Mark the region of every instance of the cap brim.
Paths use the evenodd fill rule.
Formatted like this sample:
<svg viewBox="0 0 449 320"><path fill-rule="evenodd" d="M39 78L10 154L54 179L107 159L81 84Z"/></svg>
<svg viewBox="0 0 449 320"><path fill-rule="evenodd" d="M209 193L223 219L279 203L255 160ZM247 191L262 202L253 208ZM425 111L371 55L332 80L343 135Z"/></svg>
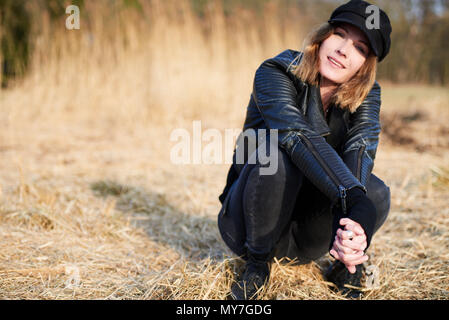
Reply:
<svg viewBox="0 0 449 320"><path fill-rule="evenodd" d="M329 20L328 19L329 24L342 22L350 24L360 29L365 35L368 39L371 47L371 49L375 54L379 58L379 54L375 46L376 42L374 36L369 32L368 31L365 24L365 20L363 17L350 13L344 14L346 13L340 13L339 16Z"/></svg>

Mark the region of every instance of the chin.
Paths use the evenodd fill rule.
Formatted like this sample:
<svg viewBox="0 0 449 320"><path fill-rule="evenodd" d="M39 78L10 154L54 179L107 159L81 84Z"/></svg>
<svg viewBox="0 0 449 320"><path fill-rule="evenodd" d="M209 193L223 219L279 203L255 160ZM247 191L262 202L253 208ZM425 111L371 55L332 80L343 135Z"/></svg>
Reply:
<svg viewBox="0 0 449 320"><path fill-rule="evenodd" d="M343 77L335 75L334 73L330 72L325 72L327 71L321 72L320 70L320 74L325 78L328 80L337 84L341 84L345 82L345 80Z"/></svg>

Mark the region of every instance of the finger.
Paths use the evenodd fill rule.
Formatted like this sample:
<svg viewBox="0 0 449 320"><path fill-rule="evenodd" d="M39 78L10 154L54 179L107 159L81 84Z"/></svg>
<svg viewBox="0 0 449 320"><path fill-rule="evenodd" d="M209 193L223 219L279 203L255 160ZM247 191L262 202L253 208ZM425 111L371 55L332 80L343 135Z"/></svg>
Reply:
<svg viewBox="0 0 449 320"><path fill-rule="evenodd" d="M361 235L365 234L364 229L359 225L353 225L355 226L350 226L353 228L348 230L351 230L357 234L357 235Z"/></svg>
<svg viewBox="0 0 449 320"><path fill-rule="evenodd" d="M355 266L360 264L364 262L369 260L369 257L366 255L361 256L359 259L357 259L353 260L344 262L347 266L351 265Z"/></svg>
<svg viewBox="0 0 449 320"><path fill-rule="evenodd" d="M350 254L355 253L354 249L350 247L343 244L339 237L336 237L334 243L334 244L337 248L339 252L340 251L346 254ZM343 241L350 242L352 241L347 240L343 240Z"/></svg>
<svg viewBox="0 0 449 320"><path fill-rule="evenodd" d="M352 265L345 265L348 270L351 274L354 274L356 271L356 267Z"/></svg>
<svg viewBox="0 0 449 320"><path fill-rule="evenodd" d="M336 249L332 248L329 253L331 254L331 257L332 255L335 259L340 260L340 257Z"/></svg>
<svg viewBox="0 0 449 320"><path fill-rule="evenodd" d="M359 253L362 253L357 256L351 257L347 257L350 255L346 255L340 254L341 258L342 258L341 261L348 265L356 265L366 261L369 259L367 255L362 252Z"/></svg>
<svg viewBox="0 0 449 320"><path fill-rule="evenodd" d="M360 247L363 248L359 250L365 251L367 247L367 243L366 240L360 244Z"/></svg>
<svg viewBox="0 0 449 320"><path fill-rule="evenodd" d="M356 242L353 240L341 240L341 245L347 248L358 251L363 251L366 247L366 242L362 243Z"/></svg>
<svg viewBox="0 0 449 320"><path fill-rule="evenodd" d="M361 244L365 243L367 239L366 240L366 236L358 236L354 237L351 241L352 241L356 243Z"/></svg>
<svg viewBox="0 0 449 320"><path fill-rule="evenodd" d="M339 250L336 245L335 242L330 252L335 259L342 261L344 253L340 251Z"/></svg>
<svg viewBox="0 0 449 320"><path fill-rule="evenodd" d="M364 256L364 252L362 251L357 251L356 253L348 254L344 253L340 251L339 254L340 258L341 258L340 260L346 264L354 264L354 262L358 261L362 257Z"/></svg>
<svg viewBox="0 0 449 320"><path fill-rule="evenodd" d="M365 234L364 229L358 223L351 220L352 222L353 223L349 223L345 224L345 230L350 230L359 235Z"/></svg>
<svg viewBox="0 0 449 320"><path fill-rule="evenodd" d="M343 218L339 220L340 224L341 225L345 226L348 225L354 225L358 224L357 222L349 218Z"/></svg>
<svg viewBox="0 0 449 320"><path fill-rule="evenodd" d="M333 245L330 251L330 252L337 260L339 257L338 250L335 244L335 240L333 244Z"/></svg>
<svg viewBox="0 0 449 320"><path fill-rule="evenodd" d="M349 231L343 231L342 229L338 229L337 231L337 235L340 239L345 240L349 240L351 235L351 234L347 232ZM352 236L354 236L353 234Z"/></svg>
<svg viewBox="0 0 449 320"><path fill-rule="evenodd" d="M349 240L352 240L355 235L355 233L351 230L346 230L345 229L344 234L345 232Z"/></svg>

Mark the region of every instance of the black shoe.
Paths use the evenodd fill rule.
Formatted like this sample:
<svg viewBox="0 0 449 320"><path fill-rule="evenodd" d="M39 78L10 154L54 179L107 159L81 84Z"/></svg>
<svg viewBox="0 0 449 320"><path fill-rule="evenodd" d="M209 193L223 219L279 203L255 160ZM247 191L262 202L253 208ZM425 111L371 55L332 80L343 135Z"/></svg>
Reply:
<svg viewBox="0 0 449 320"><path fill-rule="evenodd" d="M356 271L353 275L348 271L345 265L341 262L337 260L330 266L324 275L327 281L331 282L336 285L338 291L343 295L348 298L356 299L361 297L362 293L361 288L361 281L363 274L363 264L356 265Z"/></svg>
<svg viewBox="0 0 449 320"><path fill-rule="evenodd" d="M262 261L258 261L250 258L246 263L245 268L238 281L233 283L231 287L231 298L235 300L248 300L257 299L262 289L268 282L270 274L270 262Z"/></svg>

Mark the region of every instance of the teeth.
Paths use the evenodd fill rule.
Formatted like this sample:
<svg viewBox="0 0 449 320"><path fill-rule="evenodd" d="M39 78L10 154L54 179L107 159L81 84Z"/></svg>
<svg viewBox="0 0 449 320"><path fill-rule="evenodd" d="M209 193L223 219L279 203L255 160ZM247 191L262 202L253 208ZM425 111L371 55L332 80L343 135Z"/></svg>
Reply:
<svg viewBox="0 0 449 320"><path fill-rule="evenodd" d="M329 59L337 65L341 67L343 67L341 64L334 60L334 59L331 58Z"/></svg>
<svg viewBox="0 0 449 320"><path fill-rule="evenodd" d="M333 59L334 58L329 57L330 60L339 66L343 68L343 65L342 65Z"/></svg>

